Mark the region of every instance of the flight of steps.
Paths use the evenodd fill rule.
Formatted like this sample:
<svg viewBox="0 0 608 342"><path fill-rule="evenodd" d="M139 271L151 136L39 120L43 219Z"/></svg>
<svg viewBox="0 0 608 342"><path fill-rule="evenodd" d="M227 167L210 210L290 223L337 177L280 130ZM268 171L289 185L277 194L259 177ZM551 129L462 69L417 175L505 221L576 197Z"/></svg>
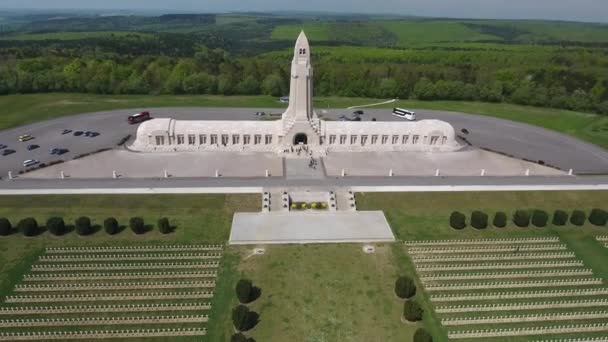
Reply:
<svg viewBox="0 0 608 342"><path fill-rule="evenodd" d="M289 212L290 208L289 206L290 202L289 189L274 189L272 190L265 190L262 196L262 212ZM327 199L328 207L327 211L332 212L337 210L342 211L356 211L356 202L354 193L348 189L341 189L334 191L329 191L327 194Z"/></svg>

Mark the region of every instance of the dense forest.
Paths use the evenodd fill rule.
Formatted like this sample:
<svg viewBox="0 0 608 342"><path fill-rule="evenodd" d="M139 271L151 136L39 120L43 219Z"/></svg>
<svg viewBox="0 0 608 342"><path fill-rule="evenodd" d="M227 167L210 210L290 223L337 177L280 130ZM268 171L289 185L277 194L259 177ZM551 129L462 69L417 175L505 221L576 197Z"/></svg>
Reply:
<svg viewBox="0 0 608 342"><path fill-rule="evenodd" d="M603 26L582 26L590 35L577 37L559 32L550 40L551 21L541 30L527 22L519 26L489 21L460 23L436 21L432 27L459 24L460 36L443 37L439 31L429 33L426 40L419 37L410 38L407 30L419 30L418 25L429 25L428 21L391 20L386 21L356 18L301 21L283 17L218 17L211 15L169 15L157 17L117 17L69 18L56 21L45 19L14 26L0 37L0 94L48 92L78 92L108 94L265 94L276 96L287 95L292 42L301 27L310 32L315 70L315 94L320 95L385 98L415 98L425 100L469 100L512 103L570 109L608 114L608 30ZM352 32L341 41L332 38L336 28ZM377 29L366 31L370 24Z"/></svg>

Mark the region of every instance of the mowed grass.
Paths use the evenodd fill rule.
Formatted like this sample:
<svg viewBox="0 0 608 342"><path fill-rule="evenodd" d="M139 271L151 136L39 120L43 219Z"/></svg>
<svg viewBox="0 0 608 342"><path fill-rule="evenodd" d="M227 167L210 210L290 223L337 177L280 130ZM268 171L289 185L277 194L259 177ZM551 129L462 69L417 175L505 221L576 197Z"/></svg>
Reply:
<svg viewBox="0 0 608 342"><path fill-rule="evenodd" d="M311 245L269 246L264 255L250 256L244 254L239 269L243 277L249 277L262 291L261 297L249 307L260 314L260 322L249 334L258 341L401 341L411 341L414 332L420 324L404 324L399 321L403 304L393 293L394 282L400 270L395 266L390 245L379 245L374 254L365 254L360 245L344 244L340 245Z"/></svg>
<svg viewBox="0 0 608 342"><path fill-rule="evenodd" d="M261 108L285 108L286 104L279 102L276 98L268 96L229 96L195 95L191 96L167 95L156 96L146 95L99 95L60 93L54 94L10 95L0 97L0 130L65 116L105 110L153 107L238 107ZM608 117L585 113L557 109L523 106L508 104L453 101L432 101L400 100L376 108L391 108L396 106L417 109L447 110L484 115L531 124L564 133L603 147L608 149ZM314 99L316 108L339 108L383 102L387 99L328 97L318 97Z"/></svg>

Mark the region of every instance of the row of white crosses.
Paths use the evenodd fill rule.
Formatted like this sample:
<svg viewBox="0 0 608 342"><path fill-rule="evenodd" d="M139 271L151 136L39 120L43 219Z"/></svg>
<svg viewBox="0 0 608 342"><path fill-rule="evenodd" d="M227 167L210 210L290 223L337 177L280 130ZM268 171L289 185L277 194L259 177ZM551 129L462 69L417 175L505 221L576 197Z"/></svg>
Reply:
<svg viewBox="0 0 608 342"><path fill-rule="evenodd" d="M449 240L421 240L407 241L405 242L406 246L443 246L466 245L485 245L508 244L518 244L541 243L550 243L559 242L559 237L538 237L536 238L514 238L492 239L471 239Z"/></svg>
<svg viewBox="0 0 608 342"><path fill-rule="evenodd" d="M155 260L159 261L164 260L194 260L219 259L222 257L222 253L181 253L177 254L116 254L94 255L44 255L39 257L39 262L61 262L84 261L148 261Z"/></svg>
<svg viewBox="0 0 608 342"><path fill-rule="evenodd" d="M470 246L462 245L464 246L444 247L437 246L429 247L412 247L408 248L408 253L413 255L424 254L447 254L470 253L508 252L541 251L551 251L566 250L567 248L565 244L530 244L526 245L504 245L482 246Z"/></svg>
<svg viewBox="0 0 608 342"><path fill-rule="evenodd" d="M580 268L578 269L562 269L554 270L550 269L544 270L511 271L507 272L495 272L473 273L456 273L424 274L420 277L423 282L432 281L463 280L473 280L496 279L528 278L562 277L570 276L593 275L593 270L586 268Z"/></svg>
<svg viewBox="0 0 608 342"><path fill-rule="evenodd" d="M173 315L169 316L140 316L118 317L89 317L67 318L45 318L23 319L0 320L0 328L29 327L67 326L113 325L161 324L190 323L204 323L208 321L208 315Z"/></svg>
<svg viewBox="0 0 608 342"><path fill-rule="evenodd" d="M87 263L79 264L36 264L32 265L31 269L33 272L58 271L85 271L94 270L114 271L127 270L147 270L170 269L190 269L211 268L215 268L219 267L219 261L211 261L207 262L191 262L181 263L177 262L139 263L127 263L105 264L91 264Z"/></svg>
<svg viewBox="0 0 608 342"><path fill-rule="evenodd" d="M426 285L426 290L430 292L439 291L464 290L504 289L521 288L554 287L578 286L585 285L601 285L603 282L601 278L577 278L575 279L545 280L519 281L503 282L464 283L458 283L440 284L434 283Z"/></svg>
<svg viewBox="0 0 608 342"><path fill-rule="evenodd" d="M450 271L495 270L506 269L534 269L584 266L583 262L579 260L560 260L544 261L521 262L510 262L498 263L494 262L490 263L483 262L460 264L423 264L417 265L417 272L423 272Z"/></svg>
<svg viewBox="0 0 608 342"><path fill-rule="evenodd" d="M555 298L572 297L599 296L608 295L608 288L602 287L600 288L574 289L542 290L532 291L521 291L493 292L454 294L434 294L430 296L431 300L435 302L471 301L486 300L513 299Z"/></svg>
<svg viewBox="0 0 608 342"><path fill-rule="evenodd" d="M608 311L605 310L601 311L573 312L551 313L537 313L531 314L509 315L493 316L475 317L441 318L441 323L446 326L474 325L479 324L520 323L550 321L571 321L593 319L603 319L608 318Z"/></svg>
<svg viewBox="0 0 608 342"><path fill-rule="evenodd" d="M482 330L452 331L448 332L448 337L451 339L476 338L503 337L528 336L539 335L577 333L596 332L601 332L608 331L608 323L596 323L592 324L571 324L556 326L527 327L523 328L484 329Z"/></svg>
<svg viewBox="0 0 608 342"><path fill-rule="evenodd" d="M88 253L92 252L97 253L134 252L169 252L192 251L221 251L225 247L222 245L170 245L156 246L151 245L147 246L107 246L99 247L52 247L46 248L46 254L81 253Z"/></svg>
<svg viewBox="0 0 608 342"><path fill-rule="evenodd" d="M67 314L90 313L114 313L137 312L145 312L192 311L211 310L211 304L207 302L203 303L165 303L143 304L123 304L101 305L85 305L63 306L34 306L0 307L0 315L11 315L50 314Z"/></svg>
<svg viewBox="0 0 608 342"><path fill-rule="evenodd" d="M444 261L448 262L459 261L476 261L485 260L489 261L512 260L534 260L557 259L567 259L576 257L573 252L556 252L534 253L522 252L524 253L483 254L448 255L416 255L412 256L413 263L418 263Z"/></svg>
<svg viewBox="0 0 608 342"><path fill-rule="evenodd" d="M583 300L540 302L517 303L499 304L487 304L465 305L458 305L438 306L435 311L438 313L448 314L446 313L467 313L486 312L509 311L531 310L550 309L578 308L601 307L608 307L608 299L593 299L589 300Z"/></svg>
<svg viewBox="0 0 608 342"><path fill-rule="evenodd" d="M140 294L132 293L115 293L93 294L74 294L52 295L17 295L7 296L5 300L8 303L32 303L55 302L70 302L105 301L122 301L145 300L165 300L188 299L207 299L213 297L213 291L198 291L196 292L184 292L152 293L144 293Z"/></svg>
<svg viewBox="0 0 608 342"><path fill-rule="evenodd" d="M68 291L112 290L139 290L162 289L181 289L204 288L212 288L216 285L215 281L180 281L176 282L126 282L104 283L77 283L41 284L20 284L15 286L15 292L45 292Z"/></svg>
<svg viewBox="0 0 608 342"><path fill-rule="evenodd" d="M84 331L59 331L37 332L0 332L0 341L17 341L40 340L65 340L74 339L78 340L87 339L129 338L162 337L185 336L204 336L207 332L206 328L165 328L163 329L141 329L119 330L106 330Z"/></svg>
<svg viewBox="0 0 608 342"><path fill-rule="evenodd" d="M131 273L127 272L109 273L56 273L32 274L24 275L23 281L27 282L44 281L59 281L82 280L128 280L151 279L169 279L204 278L217 278L217 271L166 271L164 272L135 272Z"/></svg>

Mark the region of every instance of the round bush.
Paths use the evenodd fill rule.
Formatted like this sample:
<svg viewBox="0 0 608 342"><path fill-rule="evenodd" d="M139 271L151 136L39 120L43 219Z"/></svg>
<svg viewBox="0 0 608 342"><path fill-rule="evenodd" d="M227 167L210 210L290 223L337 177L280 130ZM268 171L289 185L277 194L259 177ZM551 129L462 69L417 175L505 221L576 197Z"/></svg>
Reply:
<svg viewBox="0 0 608 342"><path fill-rule="evenodd" d="M413 297L416 293L416 287L415 283L411 277L405 276L401 276L396 280L395 287L395 293L399 298L406 299Z"/></svg>
<svg viewBox="0 0 608 342"><path fill-rule="evenodd" d="M246 336L241 333L236 333L231 336L230 342L255 342L255 339L246 337Z"/></svg>
<svg viewBox="0 0 608 342"><path fill-rule="evenodd" d="M46 225L47 230L52 234L58 236L65 234L67 231L63 218L57 217L52 217L47 220Z"/></svg>
<svg viewBox="0 0 608 342"><path fill-rule="evenodd" d="M84 217L80 217L75 220L75 226L76 230L79 235L84 236L90 235L93 231L90 218L86 217L82 216Z"/></svg>
<svg viewBox="0 0 608 342"><path fill-rule="evenodd" d="M493 225L498 228L503 228L506 226L507 222L507 215L503 212L497 212L494 217L493 221Z"/></svg>
<svg viewBox="0 0 608 342"><path fill-rule="evenodd" d="M563 226L567 224L568 220L568 213L562 210L556 210L553 215L552 224L556 226Z"/></svg>
<svg viewBox="0 0 608 342"><path fill-rule="evenodd" d="M6 236L11 234L12 232L13 231L11 222L6 218L2 217L0 217L0 236Z"/></svg>
<svg viewBox="0 0 608 342"><path fill-rule="evenodd" d="M584 225L584 224L586 220L586 215L584 211L580 210L574 210L571 215L570 221L573 225L580 226Z"/></svg>
<svg viewBox="0 0 608 342"><path fill-rule="evenodd" d="M513 220L514 224L518 227L528 227L530 223L530 215L528 210L517 210L514 215Z"/></svg>
<svg viewBox="0 0 608 342"><path fill-rule="evenodd" d="M233 309L232 314L232 318L234 327L239 331L245 331L249 330L254 327L257 323L257 318L258 316L256 312L250 311L248 307L243 305L238 305Z"/></svg>
<svg viewBox="0 0 608 342"><path fill-rule="evenodd" d="M414 335L413 340L415 342L432 342L433 340L431 335L423 328L418 328L420 329L417 329Z"/></svg>
<svg viewBox="0 0 608 342"><path fill-rule="evenodd" d="M132 217L129 222L129 225L132 231L136 234L141 234L145 233L145 227L144 220L140 217Z"/></svg>
<svg viewBox="0 0 608 342"><path fill-rule="evenodd" d="M607 224L608 220L608 213L604 210L596 208L591 210L591 212L589 216L589 222L594 225L597 226L604 226Z"/></svg>
<svg viewBox="0 0 608 342"><path fill-rule="evenodd" d="M36 235L40 233L39 227L37 221L33 218L26 218L19 221L19 222L17 226L19 231L25 236L31 237Z"/></svg>
<svg viewBox="0 0 608 342"><path fill-rule="evenodd" d="M240 303L247 303L251 302L252 298L253 290L253 285L250 279L240 279L237 283L235 289L237 297Z"/></svg>
<svg viewBox="0 0 608 342"><path fill-rule="evenodd" d="M477 229L483 229L487 228L488 222L488 215L480 211L473 211L471 217L471 226Z"/></svg>
<svg viewBox="0 0 608 342"><path fill-rule="evenodd" d="M168 234L172 231L168 218L162 218L158 220L158 225L159 231L163 234Z"/></svg>
<svg viewBox="0 0 608 342"><path fill-rule="evenodd" d="M113 235L119 232L119 226L118 222L115 218L111 217L104 220L104 229L108 235Z"/></svg>
<svg viewBox="0 0 608 342"><path fill-rule="evenodd" d="M403 315L405 319L406 319L411 322L413 322L420 321L422 318L423 310L420 306L416 301L406 301L404 305Z"/></svg>
<svg viewBox="0 0 608 342"><path fill-rule="evenodd" d="M537 227L544 227L547 225L548 219L548 215L545 211L541 210L534 210L532 216L532 224Z"/></svg>
<svg viewBox="0 0 608 342"><path fill-rule="evenodd" d="M450 225L452 228L460 230L465 228L466 226L466 219L465 215L459 212L452 212L450 216Z"/></svg>

